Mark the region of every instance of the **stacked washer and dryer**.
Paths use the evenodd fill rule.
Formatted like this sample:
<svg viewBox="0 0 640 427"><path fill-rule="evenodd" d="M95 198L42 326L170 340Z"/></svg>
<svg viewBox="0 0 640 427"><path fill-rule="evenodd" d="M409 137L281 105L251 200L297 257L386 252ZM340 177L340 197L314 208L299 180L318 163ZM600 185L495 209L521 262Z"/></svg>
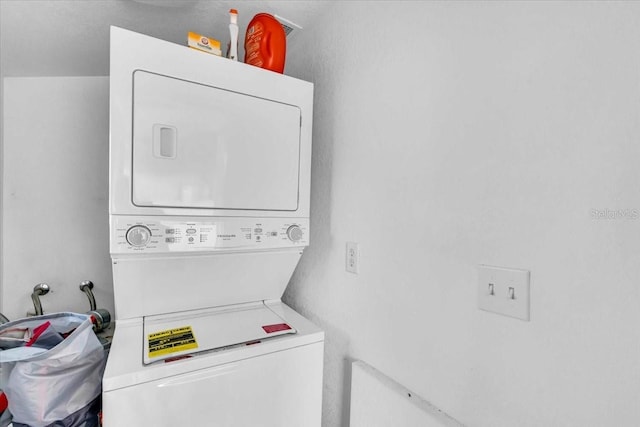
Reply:
<svg viewBox="0 0 640 427"><path fill-rule="evenodd" d="M320 426L324 332L280 301L282 294L308 242L313 84L112 26L110 68L110 246L113 268L116 328L103 380L103 424L107 427L177 426L280 427Z"/></svg>

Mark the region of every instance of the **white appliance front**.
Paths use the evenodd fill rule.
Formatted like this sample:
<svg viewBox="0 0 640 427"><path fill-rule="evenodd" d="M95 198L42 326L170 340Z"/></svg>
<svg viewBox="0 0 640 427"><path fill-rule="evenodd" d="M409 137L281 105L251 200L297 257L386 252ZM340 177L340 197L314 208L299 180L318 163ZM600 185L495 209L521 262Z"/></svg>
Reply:
<svg viewBox="0 0 640 427"><path fill-rule="evenodd" d="M309 202L313 85L307 82L121 29L112 27L110 69L110 250L113 259L115 315L119 319L255 301L280 299L303 250L309 243Z"/></svg>
<svg viewBox="0 0 640 427"><path fill-rule="evenodd" d="M110 249L113 267L116 328L103 380L104 427L199 425L287 427L320 426L324 332L279 301L309 239L309 205L313 84L124 30L112 26L110 68Z"/></svg>
<svg viewBox="0 0 640 427"><path fill-rule="evenodd" d="M322 365L322 342L285 351L266 354L256 358L240 359L230 363L218 366L213 365L201 370L139 384L131 387L103 394L104 422L109 426L157 427L161 426L288 427L305 427L320 426L320 406L316 404L321 398L322 379L321 370L308 371Z"/></svg>
<svg viewBox="0 0 640 427"><path fill-rule="evenodd" d="M308 241L308 218L251 218L245 217L219 218L149 216L111 216L111 250L113 262L114 296L116 318L121 319L266 300L280 299Z"/></svg>
<svg viewBox="0 0 640 427"><path fill-rule="evenodd" d="M299 107L182 79L140 70L133 72L133 150L132 201L135 206L152 207L269 211L296 211L298 207L301 111Z"/></svg>
<svg viewBox="0 0 640 427"><path fill-rule="evenodd" d="M112 27L110 69L110 214L115 215L154 215L248 217L286 217L309 218L309 206L313 84L118 28Z"/></svg>

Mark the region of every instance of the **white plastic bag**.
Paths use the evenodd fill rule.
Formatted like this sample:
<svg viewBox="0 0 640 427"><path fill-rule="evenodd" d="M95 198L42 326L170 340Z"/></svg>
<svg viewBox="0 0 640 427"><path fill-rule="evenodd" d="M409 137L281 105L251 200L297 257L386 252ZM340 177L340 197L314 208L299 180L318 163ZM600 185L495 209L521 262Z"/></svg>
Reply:
<svg viewBox="0 0 640 427"><path fill-rule="evenodd" d="M105 355L103 348L93 331L90 316L76 313L56 313L47 315L17 320L0 326L0 330L16 326L34 328L46 321L50 322L53 328L63 334L73 331L65 339L50 350L32 347L21 347L0 351L0 364L2 368L2 385L8 399L10 412L13 416L14 423L27 425L33 427L45 427L55 422L61 426L72 425L62 421L92 404L101 394L101 381L104 369Z"/></svg>

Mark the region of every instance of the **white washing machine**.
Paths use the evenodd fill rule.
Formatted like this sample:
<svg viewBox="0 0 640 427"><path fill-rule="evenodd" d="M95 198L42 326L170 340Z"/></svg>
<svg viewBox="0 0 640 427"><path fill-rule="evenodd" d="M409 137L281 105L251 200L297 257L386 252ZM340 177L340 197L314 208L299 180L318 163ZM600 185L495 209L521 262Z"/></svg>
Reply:
<svg viewBox="0 0 640 427"><path fill-rule="evenodd" d="M113 265L116 328L103 380L103 423L105 427L150 426L238 426L285 427L320 426L324 332L279 300L308 241L313 84L121 29L111 27L110 124L110 247Z"/></svg>

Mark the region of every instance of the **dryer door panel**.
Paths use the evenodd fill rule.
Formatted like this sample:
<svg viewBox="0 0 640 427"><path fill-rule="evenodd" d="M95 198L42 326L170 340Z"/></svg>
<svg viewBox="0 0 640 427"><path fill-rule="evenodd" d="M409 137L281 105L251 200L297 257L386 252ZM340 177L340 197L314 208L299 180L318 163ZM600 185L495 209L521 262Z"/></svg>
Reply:
<svg viewBox="0 0 640 427"><path fill-rule="evenodd" d="M294 211L298 208L299 163L300 153L300 109L294 106L170 77L138 70L133 75L133 140L132 201L136 206L157 207Z"/></svg>

